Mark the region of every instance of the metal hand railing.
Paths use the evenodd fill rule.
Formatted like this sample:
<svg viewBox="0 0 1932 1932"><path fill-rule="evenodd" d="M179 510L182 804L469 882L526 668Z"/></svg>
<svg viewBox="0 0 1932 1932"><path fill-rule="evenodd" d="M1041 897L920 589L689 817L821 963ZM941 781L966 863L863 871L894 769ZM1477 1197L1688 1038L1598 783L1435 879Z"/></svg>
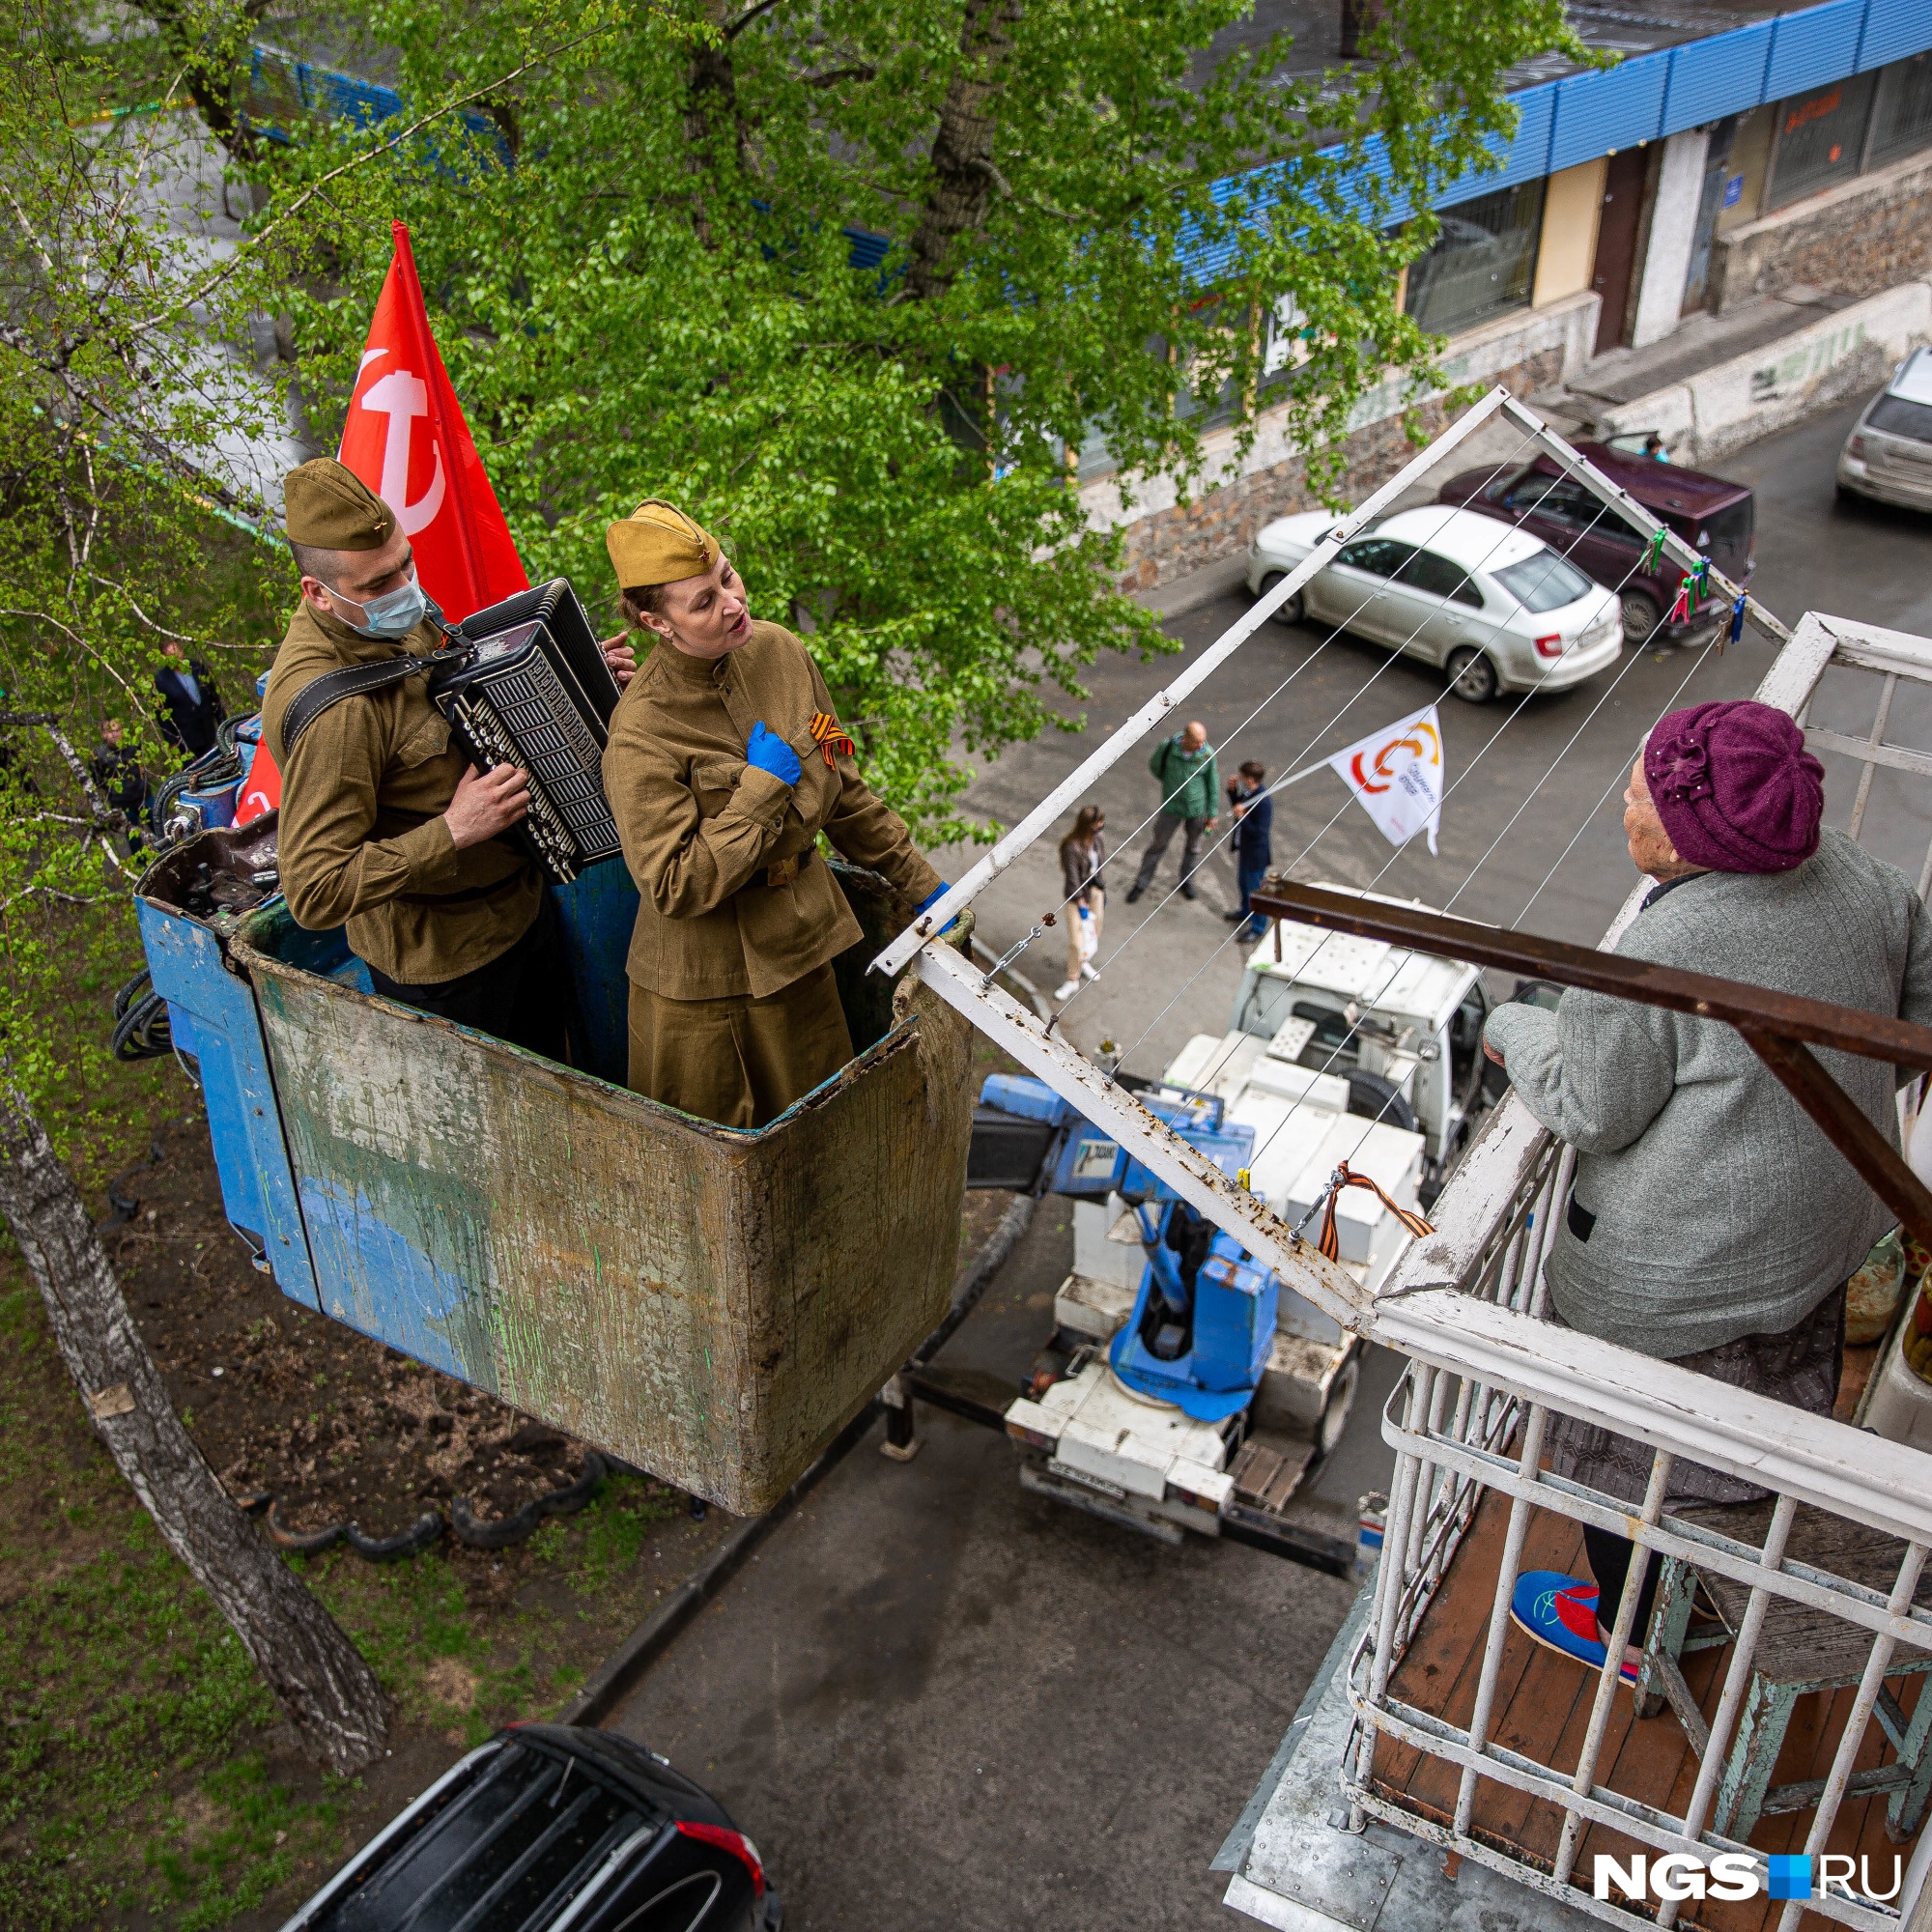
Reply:
<svg viewBox="0 0 1932 1932"><path fill-rule="evenodd" d="M1886 1544L1887 1584L1802 1559L1790 1547L1801 1494L1779 1488L1759 1544L1666 1510L1672 1469L1694 1461L1755 1484L1764 1464L1738 1442L1729 1454L1679 1422L1689 1408L1663 1371L1641 1435L1652 1452L1641 1504L1553 1474L1541 1465L1551 1414L1601 1422L1602 1410L1581 1379L1567 1402L1495 1375L1460 1374L1423 1358L1414 1363L1385 1420L1384 1435L1399 1452L1374 1620L1350 1680L1361 1725L1343 1783L1359 1813L1379 1815L1610 1919L1628 1917L1620 1903L1580 1893L1574 1875L1588 1832L1602 1826L1665 1856L1765 1858L1726 1831L1744 1776L1735 1760L1767 1619L1779 1602L1838 1620L1869 1639L1826 1776L1778 1797L1781 1807L1813 1809L1804 1848L1815 1861L1830 1842L1848 1795L1890 1794L1900 1823L1916 1826L1929 1725L1907 1719L1885 1682L1902 1667L1898 1647L1932 1656L1932 1609L1916 1602L1932 1537L1911 1535ZM1913 1067L1932 1068L1932 1031L1898 1020L1314 888L1284 884L1252 901L1259 912L1655 1005L1736 1026L1857 1170L1914 1230L1932 1233L1932 1195L1806 1048L1816 1043ZM1501 1746L1494 1735L1510 1612L1534 1510L1622 1535L1690 1575L1744 1590L1714 1713L1707 1723L1669 1648L1662 1611L1648 1633L1634 1629L1639 1589L1623 1589L1574 1766ZM1471 1715L1462 1725L1397 1693L1395 1674L1486 1492L1510 1498L1495 1580L1472 1576L1468 1585L1490 1593ZM1474 1300L1541 1317L1548 1233L1567 1205L1575 1155L1549 1139L1518 1173L1509 1205L1449 1281L1421 1280L1392 1293L1453 1289ZM1627 1646L1646 1646L1637 1695L1668 1698L1696 1762L1695 1780L1681 1812L1647 1803L1600 1775ZM1538 1861L1482 1837L1474 1814L1484 1779L1554 1806L1562 1819L1552 1853ZM1431 1818L1376 1780L1381 1741L1407 1746L1458 1771L1454 1813ZM1842 1891L1787 1904L1778 1932L1791 1932L1804 1910L1861 1928L1896 1927L1899 1918L1877 1897ZM1838 1424L1790 1413L1789 1429L1815 1436L1814 1453L1857 1466L1857 1437ZM1898 1762L1857 1770L1875 1713ZM1662 1898L1657 1922L1672 1925L1680 1900ZM1716 1406L1738 1393L1708 1383ZM1871 1499L1849 1520L1873 1521Z"/></svg>

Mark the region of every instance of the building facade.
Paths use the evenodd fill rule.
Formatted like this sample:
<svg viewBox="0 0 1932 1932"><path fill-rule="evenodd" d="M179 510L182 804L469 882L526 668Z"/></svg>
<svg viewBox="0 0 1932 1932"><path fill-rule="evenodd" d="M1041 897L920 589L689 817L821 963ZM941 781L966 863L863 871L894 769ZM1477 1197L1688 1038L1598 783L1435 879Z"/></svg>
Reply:
<svg viewBox="0 0 1932 1932"><path fill-rule="evenodd" d="M1613 68L1514 75L1518 126L1494 171L1463 181L1436 201L1440 235L1405 274L1404 309L1446 343L1442 364L1451 384L1505 382L1520 394L1548 398L1553 418L1592 434L1656 429L1680 460L1705 461L1882 376L1887 364L1932 328L1932 0L1833 0L1806 8L1714 10L1681 0L1674 7L1574 10L1585 39L1620 57ZM1082 454L1081 488L1094 522L1126 527L1129 584L1149 588L1241 551L1264 521L1317 503L1279 422L1264 416L1252 448L1237 460L1232 432L1209 432L1210 476L1191 499L1156 481L1122 488L1096 442ZM1350 492L1378 483L1405 459L1398 385L1390 383L1356 409L1350 452ZM1439 426L1440 406L1424 411L1425 428Z"/></svg>

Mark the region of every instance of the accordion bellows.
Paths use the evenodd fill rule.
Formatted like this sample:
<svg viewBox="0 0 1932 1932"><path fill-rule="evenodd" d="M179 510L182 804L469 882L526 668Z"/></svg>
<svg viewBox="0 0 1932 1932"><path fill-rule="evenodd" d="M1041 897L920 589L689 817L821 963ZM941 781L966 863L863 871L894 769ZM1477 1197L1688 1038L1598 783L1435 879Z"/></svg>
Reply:
<svg viewBox="0 0 1932 1932"><path fill-rule="evenodd" d="M529 773L531 805L519 834L553 881L568 884L584 868L618 852L619 842L601 777L608 723L620 695L588 619L567 580L558 578L473 613L458 629L473 649L461 663L434 674L430 692L467 755L480 770L509 762Z"/></svg>

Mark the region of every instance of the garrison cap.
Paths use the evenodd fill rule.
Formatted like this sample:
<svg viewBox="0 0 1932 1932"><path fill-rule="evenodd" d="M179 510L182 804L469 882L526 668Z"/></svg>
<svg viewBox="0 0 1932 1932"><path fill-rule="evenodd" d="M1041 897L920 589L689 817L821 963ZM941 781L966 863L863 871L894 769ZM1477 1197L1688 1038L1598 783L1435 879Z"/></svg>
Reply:
<svg viewBox="0 0 1932 1932"><path fill-rule="evenodd" d="M646 499L629 518L607 526L607 547L621 588L645 587L687 580L711 570L721 553L717 541L692 519L664 499Z"/></svg>
<svg viewBox="0 0 1932 1932"><path fill-rule="evenodd" d="M393 510L355 474L335 459L316 458L288 472L284 480L286 531L290 541L322 549L355 552L380 549L392 537L398 525Z"/></svg>

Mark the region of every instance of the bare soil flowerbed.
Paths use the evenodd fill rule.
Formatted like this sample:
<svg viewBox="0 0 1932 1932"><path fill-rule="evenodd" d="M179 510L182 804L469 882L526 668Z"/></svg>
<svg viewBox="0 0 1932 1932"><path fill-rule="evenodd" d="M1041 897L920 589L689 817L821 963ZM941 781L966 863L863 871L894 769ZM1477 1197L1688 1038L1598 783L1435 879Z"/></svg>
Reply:
<svg viewBox="0 0 1932 1932"><path fill-rule="evenodd" d="M594 1483L589 1503L498 1551L468 1547L448 1535L408 1558L373 1564L345 1547L289 1559L346 1627L396 1701L390 1755L355 1780L326 1779L301 1758L242 1650L168 1550L98 1439L47 1333L42 1302L12 1244L0 1234L0 1929L270 1932L334 1863L467 1748L510 1719L554 1716L605 1656L727 1535L733 1521L647 1476L616 1467ZM580 1478L587 1446L292 1301L257 1269L225 1220L204 1116L172 1069L126 1068L127 1105L158 1091L165 1113L124 1149L88 1146L90 1172L120 1177L96 1208L131 1308L193 1436L237 1499L272 1497L277 1524L296 1534L350 1521L378 1541L464 1497L476 1518L496 1521ZM975 1252L1011 1198L986 1192L966 1197L961 1253Z"/></svg>

